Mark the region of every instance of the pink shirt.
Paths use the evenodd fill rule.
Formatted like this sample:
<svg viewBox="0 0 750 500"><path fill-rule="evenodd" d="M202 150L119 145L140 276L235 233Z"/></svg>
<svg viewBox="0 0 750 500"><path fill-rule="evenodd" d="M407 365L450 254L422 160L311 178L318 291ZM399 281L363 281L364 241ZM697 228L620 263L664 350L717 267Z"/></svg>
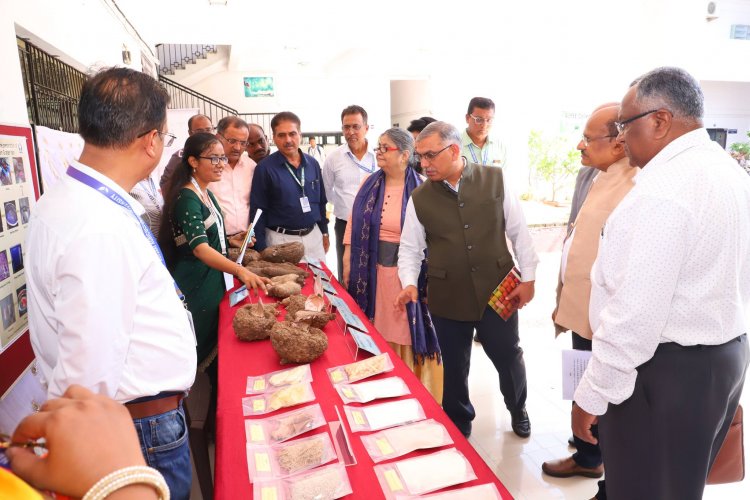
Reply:
<svg viewBox="0 0 750 500"><path fill-rule="evenodd" d="M247 230L249 223L250 193L252 178L257 163L244 154L233 168L227 164L224 168L221 181L210 183L208 187L219 202L224 218L226 235L232 235Z"/></svg>
<svg viewBox="0 0 750 500"><path fill-rule="evenodd" d="M401 232L401 209L404 185L386 187L381 218L381 226L378 240L395 243L399 243ZM351 245L351 216L346 228L343 241L344 245Z"/></svg>

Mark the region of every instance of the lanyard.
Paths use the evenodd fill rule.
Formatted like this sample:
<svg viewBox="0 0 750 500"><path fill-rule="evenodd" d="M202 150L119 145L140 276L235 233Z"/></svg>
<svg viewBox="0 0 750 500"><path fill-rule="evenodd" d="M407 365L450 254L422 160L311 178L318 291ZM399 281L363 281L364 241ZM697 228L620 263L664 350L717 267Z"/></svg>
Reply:
<svg viewBox="0 0 750 500"><path fill-rule="evenodd" d="M481 164L484 165L488 165L488 158L489 148L487 144L485 144L484 151L483 159ZM474 151L474 147L476 147L473 143L469 143L469 150L472 156L473 162L478 164L478 160L476 156ZM481 152L481 148L477 148L477 149Z"/></svg>
<svg viewBox="0 0 750 500"><path fill-rule="evenodd" d="M375 171L375 164L373 163L370 168L369 168L364 165L360 163L351 151L347 151L347 154L350 159L362 170L367 173L370 174Z"/></svg>
<svg viewBox="0 0 750 500"><path fill-rule="evenodd" d="M304 165L300 163L301 175L301 181L297 176L292 168L290 167L289 162L285 162L285 166L292 176L297 184L301 187L302 193L302 197L305 197L304 189L305 179L305 172Z"/></svg>
<svg viewBox="0 0 750 500"><path fill-rule="evenodd" d="M159 207L160 205L158 202L158 194L153 180L150 176L146 179L145 179L149 187L143 186L143 189L154 206Z"/></svg>
<svg viewBox="0 0 750 500"><path fill-rule="evenodd" d="M212 199L208 195L207 191L205 197L194 177L191 177L191 182L198 192L209 210L216 220L222 254L227 256L226 244L224 236L224 223L223 218L216 208L214 207Z"/></svg>
<svg viewBox="0 0 750 500"><path fill-rule="evenodd" d="M130 204L116 192L103 184L101 182L85 173L80 171L73 166L69 166L66 172L69 176L90 187L129 212L138 222L144 235L149 241L152 247L159 257L162 263L166 266L165 260L157 242L150 229L145 223L142 218L137 215ZM175 281L174 285L179 298L184 302L184 297Z"/></svg>

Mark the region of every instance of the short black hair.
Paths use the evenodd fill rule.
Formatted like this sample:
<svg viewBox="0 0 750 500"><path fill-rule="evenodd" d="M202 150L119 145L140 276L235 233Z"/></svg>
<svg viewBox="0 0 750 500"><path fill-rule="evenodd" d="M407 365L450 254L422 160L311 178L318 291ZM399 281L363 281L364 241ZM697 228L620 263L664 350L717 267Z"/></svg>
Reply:
<svg viewBox="0 0 750 500"><path fill-rule="evenodd" d="M248 123L236 116L226 116L220 120L217 126L217 133L224 133L229 127L236 128L246 128L249 133L249 128Z"/></svg>
<svg viewBox="0 0 750 500"><path fill-rule="evenodd" d="M168 93L157 81L147 74L127 68L114 67L105 69L91 76L84 82L78 106L79 133L86 143L99 147L123 149L133 143L138 136L153 130L161 130L166 121L166 110L170 99Z"/></svg>
<svg viewBox="0 0 750 500"><path fill-rule="evenodd" d="M475 97L470 100L468 107L467 114L471 114L474 110L476 108L495 110L495 103L491 99L482 97Z"/></svg>
<svg viewBox="0 0 750 500"><path fill-rule="evenodd" d="M364 124L367 125L368 121L368 115L364 108L358 105L352 105L345 107L341 114L341 120L343 123L343 118L347 115L352 115L359 114L362 116Z"/></svg>
<svg viewBox="0 0 750 500"><path fill-rule="evenodd" d="M298 116L292 112L288 111L284 111L279 113L278 113L272 118L271 123L272 133L276 134L275 133L275 129L280 123L284 121L288 121L296 123L298 131L301 129L301 122Z"/></svg>
<svg viewBox="0 0 750 500"><path fill-rule="evenodd" d="M409 127L407 127L407 131L412 132L421 132L427 125L438 120L428 116L425 116L411 121Z"/></svg>

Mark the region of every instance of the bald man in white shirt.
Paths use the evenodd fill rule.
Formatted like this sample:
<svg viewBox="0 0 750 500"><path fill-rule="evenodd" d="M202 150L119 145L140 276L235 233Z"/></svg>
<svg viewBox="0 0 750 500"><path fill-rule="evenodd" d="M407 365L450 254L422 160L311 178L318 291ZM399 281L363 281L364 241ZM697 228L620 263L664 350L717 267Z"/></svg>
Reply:
<svg viewBox="0 0 750 500"><path fill-rule="evenodd" d="M635 178L635 186L612 213L603 229L598 256L591 273L592 291L589 311L593 337L592 357L576 392L572 420L574 434L587 442L597 442L590 429L598 419L600 444L606 468L607 499L701 499L708 473L723 442L739 401L749 360L747 335L750 299L750 179L730 156L711 140L702 125L703 94L696 80L682 69L658 68L637 79L623 99L617 125L619 137L632 164L642 169Z"/></svg>

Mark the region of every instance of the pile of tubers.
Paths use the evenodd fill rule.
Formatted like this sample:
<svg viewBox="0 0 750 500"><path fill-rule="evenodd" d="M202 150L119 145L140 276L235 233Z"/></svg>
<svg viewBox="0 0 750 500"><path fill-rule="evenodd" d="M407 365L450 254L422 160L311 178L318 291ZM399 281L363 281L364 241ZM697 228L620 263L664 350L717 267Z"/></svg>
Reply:
<svg viewBox="0 0 750 500"><path fill-rule="evenodd" d="M272 327L276 322L277 304L247 304L238 309L233 320L233 327L236 335L240 340L247 341L261 340L269 337Z"/></svg>

